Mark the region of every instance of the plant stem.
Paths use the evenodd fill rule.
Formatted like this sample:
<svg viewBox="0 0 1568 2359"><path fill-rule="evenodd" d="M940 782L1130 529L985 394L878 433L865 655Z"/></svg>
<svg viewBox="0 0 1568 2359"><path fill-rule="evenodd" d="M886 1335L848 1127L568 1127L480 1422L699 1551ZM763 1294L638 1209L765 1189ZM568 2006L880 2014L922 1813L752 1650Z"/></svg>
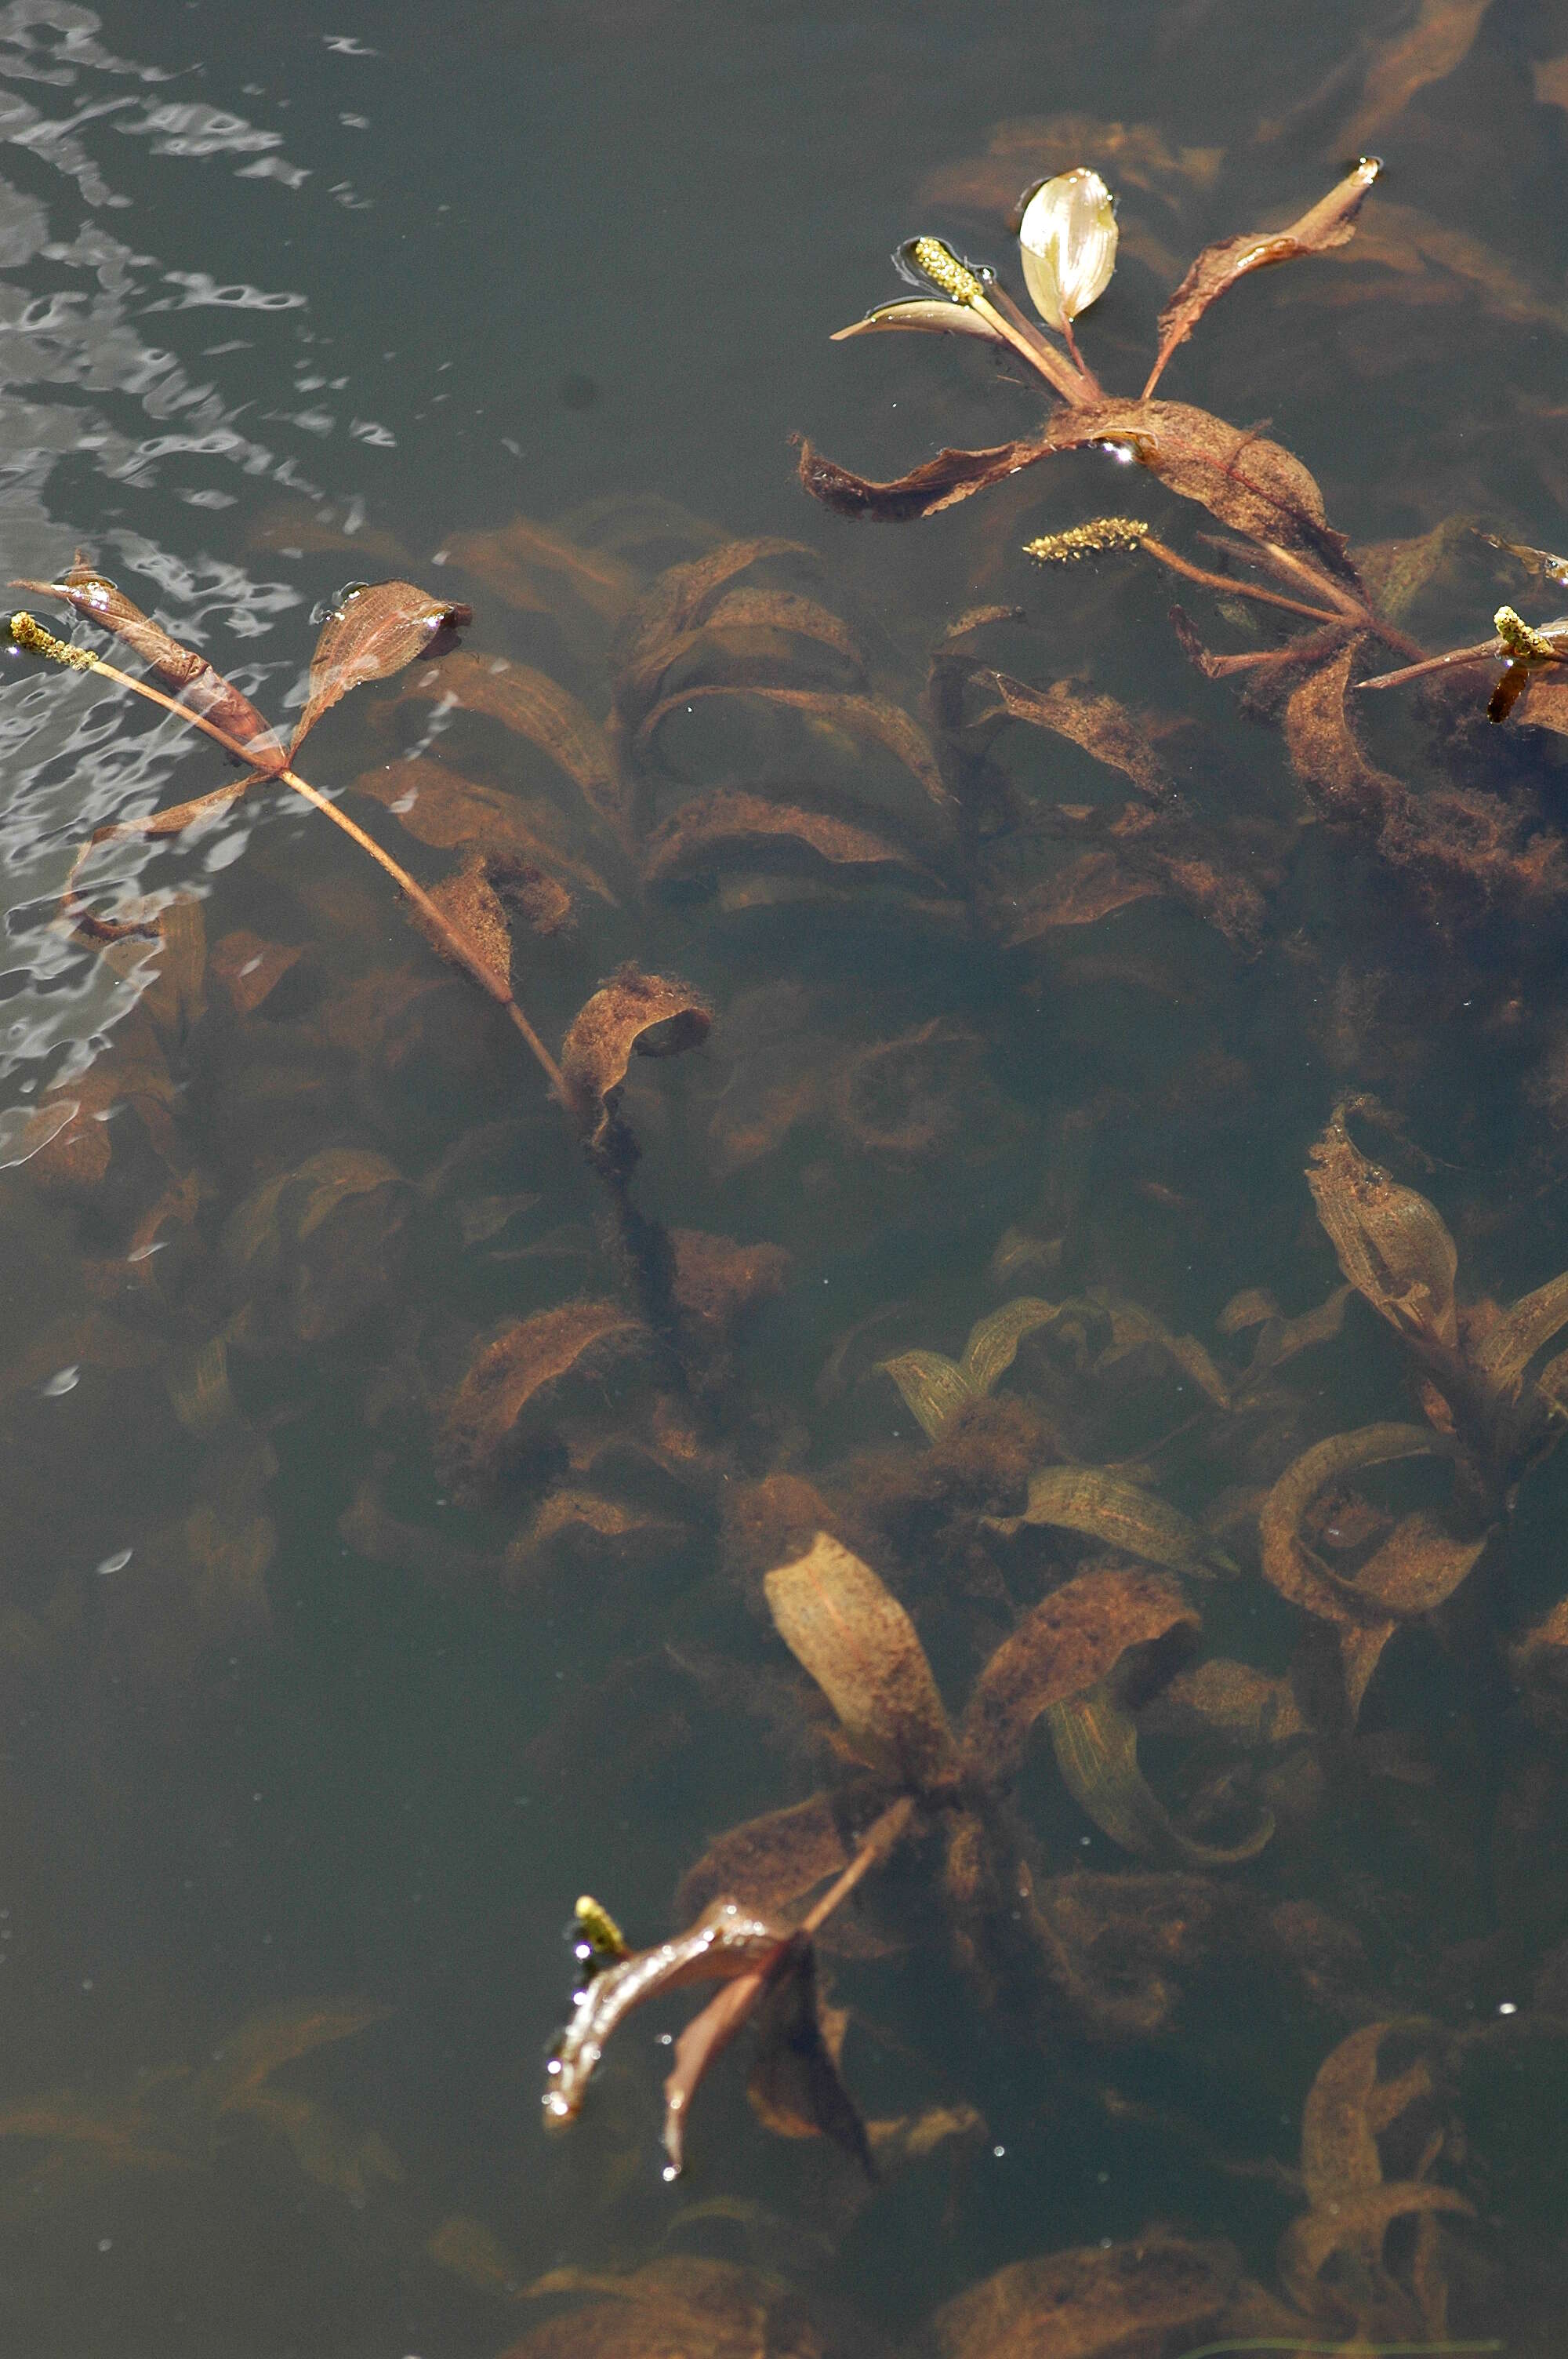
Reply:
<svg viewBox="0 0 1568 2359"><path fill-rule="evenodd" d="M432 897L379 844L327 798L287 766L270 770L263 766L256 775L276 777L338 826L386 872L463 971L507 1013L547 1078L552 1093L565 1104L567 1094L561 1071L510 990L491 973ZM217 725L154 687L93 655L87 669L156 704L208 737L254 769L257 767L245 746Z"/></svg>
<svg viewBox="0 0 1568 2359"><path fill-rule="evenodd" d="M1343 611L1310 604L1257 586L1195 566L1152 536L1144 536L1138 545L1183 577L1222 592L1237 595L1324 623L1341 623L1347 619Z"/></svg>

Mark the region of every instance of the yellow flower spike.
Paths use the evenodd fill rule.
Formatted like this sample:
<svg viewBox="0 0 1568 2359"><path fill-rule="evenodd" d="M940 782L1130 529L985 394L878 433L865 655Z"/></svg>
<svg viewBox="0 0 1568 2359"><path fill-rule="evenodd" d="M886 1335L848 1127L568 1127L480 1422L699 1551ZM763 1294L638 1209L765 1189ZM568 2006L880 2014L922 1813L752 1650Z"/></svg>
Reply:
<svg viewBox="0 0 1568 2359"><path fill-rule="evenodd" d="M925 234L910 241L902 253L914 270L941 293L958 304L972 305L985 301L986 285L979 274L960 260L942 239Z"/></svg>
<svg viewBox="0 0 1568 2359"><path fill-rule="evenodd" d="M1023 545L1023 553L1041 562L1074 562L1084 556L1114 550L1136 550L1151 530L1148 522L1118 516L1094 518L1058 533L1040 537Z"/></svg>
<svg viewBox="0 0 1568 2359"><path fill-rule="evenodd" d="M8 627L13 641L28 652L73 669L89 669L96 668L97 658L89 651L68 644L45 629L30 613L20 611L10 616Z"/></svg>
<svg viewBox="0 0 1568 2359"><path fill-rule="evenodd" d="M1561 659L1563 651L1552 639L1525 623L1514 609L1505 604L1497 611L1494 619L1495 630L1511 657L1519 662L1542 662Z"/></svg>
<svg viewBox="0 0 1568 2359"><path fill-rule="evenodd" d="M577 1899L574 1914L596 1956L604 1961L622 1959L630 1954L629 1945L617 1923L603 1906L589 1896L583 1895Z"/></svg>

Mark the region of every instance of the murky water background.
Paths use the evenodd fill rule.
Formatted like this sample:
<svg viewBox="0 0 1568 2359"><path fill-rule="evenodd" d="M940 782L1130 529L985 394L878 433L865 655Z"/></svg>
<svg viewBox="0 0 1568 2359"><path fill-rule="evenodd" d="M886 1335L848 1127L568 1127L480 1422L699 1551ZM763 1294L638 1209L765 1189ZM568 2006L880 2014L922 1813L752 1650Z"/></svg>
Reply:
<svg viewBox="0 0 1568 2359"><path fill-rule="evenodd" d="M1564 1461L1530 1473L1462 1605L1401 1627L1357 1730L1227 1758L1280 1820L1256 1863L1152 1888L1130 1884L1181 2003L1149 2039L1044 2038L1005 1974L984 2005L943 1930L934 1886L832 1970L848 2075L879 2119L955 2109L929 2151L869 2194L819 2140L773 2139L725 2066L702 2093L690 2169L658 2173L657 2035L680 2013L635 2017L570 2136L538 2122L543 2055L571 1969L557 1933L584 1887L640 1942L670 1927L680 1879L717 1832L845 1778L821 1701L779 1645L761 1600L806 1484L912 1611L956 1710L1009 1626L1083 1557L1061 1534L997 1537L1022 1502L1006 1434L992 1476L910 1473L928 1444L878 1362L968 1328L1011 1296L1138 1303L1162 1335L1195 1338L1238 1397L1253 1336L1221 1310L1244 1288L1320 1304L1338 1282L1302 1173L1341 1099L1376 1100L1368 1150L1439 1205L1458 1243L1461 1302L1508 1301L1567 1264L1562 916L1422 906L1356 834L1318 826L1275 729L1184 662L1153 564L1033 570L1022 544L1110 507L1153 517L1198 562L1207 519L1100 453L1063 458L921 525L854 527L806 500L792 431L874 477L1025 431L1034 393L957 340L827 341L896 289L887 256L935 228L1011 271L991 181L1098 163L1123 197L1123 260L1082 332L1102 376L1141 384L1158 303L1206 241L1308 203L1357 146L1388 159L1380 265L1353 247L1238 289L1173 366L1166 390L1296 451L1358 549L1462 517L1548 549L1568 546L1568 10L1180 5L833 9L666 4L159 10L0 6L0 553L10 575L56 577L79 549L276 716L301 702L319 609L347 580L406 579L472 601L463 665L363 690L320 728L303 769L430 882L450 864L435 760L524 811L578 900L575 933L526 941L513 970L533 1020L557 1044L596 982L623 961L688 979L716 1011L697 1055L648 1069L627 1097L656 1222L784 1249L786 1273L707 1382L613 1359L470 1498L443 1452L443 1420L478 1342L509 1319L626 1297L607 1198L514 1035L407 927L386 880L281 788L257 788L219 829L105 853L95 905L179 897L170 944L109 956L56 919L70 866L95 828L222 783L222 757L101 682L0 665L0 2338L9 2351L137 2358L763 2348L762 2329L526 2294L548 2271L604 2277L685 2256L772 2275L822 2309L765 2347L875 2350L1028 2256L1170 2234L1226 2240L1274 2294L1280 2239L1303 2211L1303 2110L1323 2060L1360 2024L1428 2016L1456 2034L1529 2017L1447 2057L1422 2117L1437 2147L1381 2156L1462 2197L1436 2246L1404 2217L1386 2257L1431 2334L1539 2352L1562 2309L1563 2020L1561 1674L1519 1667L1562 1589ZM816 600L863 651L866 685L915 717L929 649L979 604L1020 608L986 660L1044 688L1054 679L1120 699L1209 838L1262 894L1249 943L1166 892L1010 949L993 906L947 896L954 855L902 762L871 744L730 699L671 712L643 769L643 817L730 786L881 815L915 880L698 864L676 889L640 888L557 763L472 708L494 664L530 667L608 709L616 630L661 571L729 540L793 541L759 578ZM1125 1461L1236 1549L1239 1572L1192 1585L1206 1654L1282 1677L1304 1622L1257 1570L1257 1508L1311 1440L1417 1414L1398 1337L1355 1299L1248 1425L1145 1340L1131 1371L1089 1370L1104 1342L1015 1365L1000 1397L1042 1401L1065 1456ZM1070 1799L1038 1734L1013 1799L1040 1879L1152 1869ZM1433 571L1405 626L1439 649L1485 633L1506 595L1538 622L1567 602L1466 543ZM1127 783L1061 737L1014 730L995 749L1025 807L1121 805ZM728 679L855 684L830 648L742 632L669 687ZM1563 821L1563 756L1545 731L1482 732L1487 790ZM1419 702L1385 699L1365 721L1376 761L1420 786L1435 724ZM1173 1724L1144 1731L1152 1782L1202 1802L1213 1749ZM1149 2331L1171 2356L1225 2332L1279 2334L1278 2312ZM1041 152L981 167L999 123L1038 117ZM83 1145L40 1146L39 1103L77 1103ZM1422 28L1445 66L1423 85L1397 63ZM1184 594L1206 637L1264 644Z"/></svg>

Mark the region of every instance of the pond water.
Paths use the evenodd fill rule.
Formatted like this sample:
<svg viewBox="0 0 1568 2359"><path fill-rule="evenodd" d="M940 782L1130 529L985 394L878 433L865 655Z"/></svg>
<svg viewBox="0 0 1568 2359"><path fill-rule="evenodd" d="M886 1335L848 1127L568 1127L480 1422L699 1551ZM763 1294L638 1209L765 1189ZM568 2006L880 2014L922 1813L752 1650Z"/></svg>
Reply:
<svg viewBox="0 0 1568 2359"><path fill-rule="evenodd" d="M304 778L470 926L484 902L492 999L436 951L387 875L276 777L175 833L124 827L243 775L167 711L7 645L0 669L5 960L0 1022L0 2343L42 2359L466 2359L881 2352L1172 2358L1213 2346L1559 2349L1568 2280L1568 1607L1563 1556L1568 1245L1568 716L1552 641L1502 727L1486 718L1498 658L1379 695L1354 683L1568 607L1559 581L1481 538L1568 549L1568 6L1397 0L1283 14L1224 1L843 10L714 0L146 10L0 5L0 536L6 576L55 583L80 556L287 727L345 586L397 580L473 613L409 665L375 657L300 756ZM1118 195L1120 263L1077 340L1120 405L955 505L883 526L806 495L791 435L873 480L1039 432L1047 395L1017 353L956 335L830 336L903 288L887 257L929 231L1024 295L1008 212L1027 183L1087 165ZM693 2105L684 2176L664 2169L660 2083L705 1986L656 1993L616 2031L576 2122L552 2133L540 2106L578 1970L562 1930L586 1891L645 1947L729 1895L761 1918L773 1994ZM1200 247L1303 213L1367 151L1385 159L1345 242L1228 290L1139 411L1161 307ZM878 1825L888 1843L817 1937L816 2001L879 2168L857 2162L787 1928ZM1111 513L1148 545L1036 565L1022 544ZM32 589L40 620L141 677L135 650Z"/></svg>

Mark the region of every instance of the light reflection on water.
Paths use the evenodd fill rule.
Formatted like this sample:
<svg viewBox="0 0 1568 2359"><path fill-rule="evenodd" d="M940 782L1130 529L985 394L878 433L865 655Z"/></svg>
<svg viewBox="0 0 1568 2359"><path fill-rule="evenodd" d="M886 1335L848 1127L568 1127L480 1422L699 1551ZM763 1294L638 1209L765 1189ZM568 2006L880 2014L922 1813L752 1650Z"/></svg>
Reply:
<svg viewBox="0 0 1568 2359"><path fill-rule="evenodd" d="M1316 1357L1214 1438L1198 1369L1245 1370L1254 1329L1222 1305L1267 1287L1286 1315L1336 1282L1301 1172L1336 1099L1373 1092L1390 1125L1366 1134L1458 1236L1461 1299L1507 1301L1568 1263L1554 920L1454 934L1391 891L1375 859L1301 815L1275 733L1183 665L1152 567L1030 572L1033 534L1113 506L1175 502L1084 453L1014 480L947 516L852 530L799 493L785 434L886 475L1027 429L1033 396L957 339L827 344L827 332L894 291L884 256L931 226L1006 267L1006 235L958 184L1004 116L1154 126L1107 174L1123 190L1125 258L1085 338L1108 383L1141 383L1152 318L1204 240L1306 203L1340 162L1365 63L1410 12L1327 8L1287 30L1238 7L133 12L12 0L0 10L0 535L7 574L55 578L79 547L270 717L297 714L322 604L350 578L473 599L467 650L366 690L323 723L302 764L433 884L466 840L449 776L568 879L577 929L517 953L517 987L546 1039L627 958L688 979L719 1011L698 1055L638 1068L636 1200L650 1220L784 1248L789 1273L685 1392L656 1351L597 1361L569 1410L474 1497L440 1440L476 1337L573 1299L624 1299L611 1202L514 1036L406 928L384 879L277 787L254 789L221 826L100 856L94 903L180 913L108 956L58 921L82 840L212 788L221 756L101 683L0 665L0 2306L8 2344L29 2353L499 2352L537 2325L533 2279L703 2255L774 2273L860 2321L818 2347L872 2348L1021 2257L1172 2224L1227 2238L1271 2286L1299 2164L1305 2095L1341 2038L1380 2012L1464 2028L1533 2003L1528 2088L1481 2042L1458 2057L1419 2120L1443 2143L1387 2173L1440 2175L1483 2216L1444 2232L1453 2332L1530 2336L1561 2300L1561 1725L1522 1716L1487 1614L1513 1634L1561 1585L1556 1461L1522 1491L1505 1571L1471 1620L1401 1632L1368 1704L1365 1740L1269 1787L1284 1832L1245 1870L1173 2037L1105 2049L989 2010L907 1892L922 1937L831 1961L850 2080L882 2123L940 2105L975 2119L870 2198L820 2144L768 2138L740 2074L704 2088L685 2182L657 2173L657 2086L675 2014L634 2021L611 2049L584 2123L547 2144L540 2051L565 2010L559 1926L585 1885L651 1941L721 1828L843 1781L842 1756L766 1622L766 1481L828 1488L881 1559L954 1705L1039 1591L1049 1555L1011 1555L908 1470L926 1446L879 1361L962 1347L972 1321L1017 1295L1076 1299L1086 1340L1000 1379L992 1452L1130 1465L1232 1539L1242 1578L1202 1588L1206 1650L1278 1674L1296 1625L1255 1570L1261 1488L1308 1438L1412 1414L1399 1343L1362 1304ZM1332 256L1246 288L1188 346L1170 397L1271 429L1316 472L1357 545L1422 533L1451 515L1560 549L1568 496L1560 450L1567 115L1535 70L1568 48L1561 13L1494 10L1387 130L1386 201L1441 225L1373 300ZM929 649L977 604L1022 609L986 642L992 663L1041 685L1075 678L1152 717L1179 797L1256 866L1269 912L1254 960L1169 896L1000 952L979 822L962 844L895 744L687 691L719 679L868 692L919 715ZM816 603L810 655L781 648L776 607L663 679L672 699L639 788L644 837L691 794L763 788L887 834L893 878L762 866L645 890L613 829L535 736L471 710L537 672L604 723L638 601L667 569L740 535L795 545L737 574L757 595ZM1121 807L1126 783L1063 739L1000 740L987 792L1085 831ZM1035 1875L1130 1862L1063 1788L1038 1739L1016 1795ZM1419 610L1432 646L1474 639L1501 592L1468 543ZM1513 732L1492 757L1498 791L1552 810L1562 758L1542 733ZM1419 777L1433 743L1416 703L1367 718L1379 762ZM1213 1765L1173 1722L1144 1732L1150 1781L1173 1798Z"/></svg>

